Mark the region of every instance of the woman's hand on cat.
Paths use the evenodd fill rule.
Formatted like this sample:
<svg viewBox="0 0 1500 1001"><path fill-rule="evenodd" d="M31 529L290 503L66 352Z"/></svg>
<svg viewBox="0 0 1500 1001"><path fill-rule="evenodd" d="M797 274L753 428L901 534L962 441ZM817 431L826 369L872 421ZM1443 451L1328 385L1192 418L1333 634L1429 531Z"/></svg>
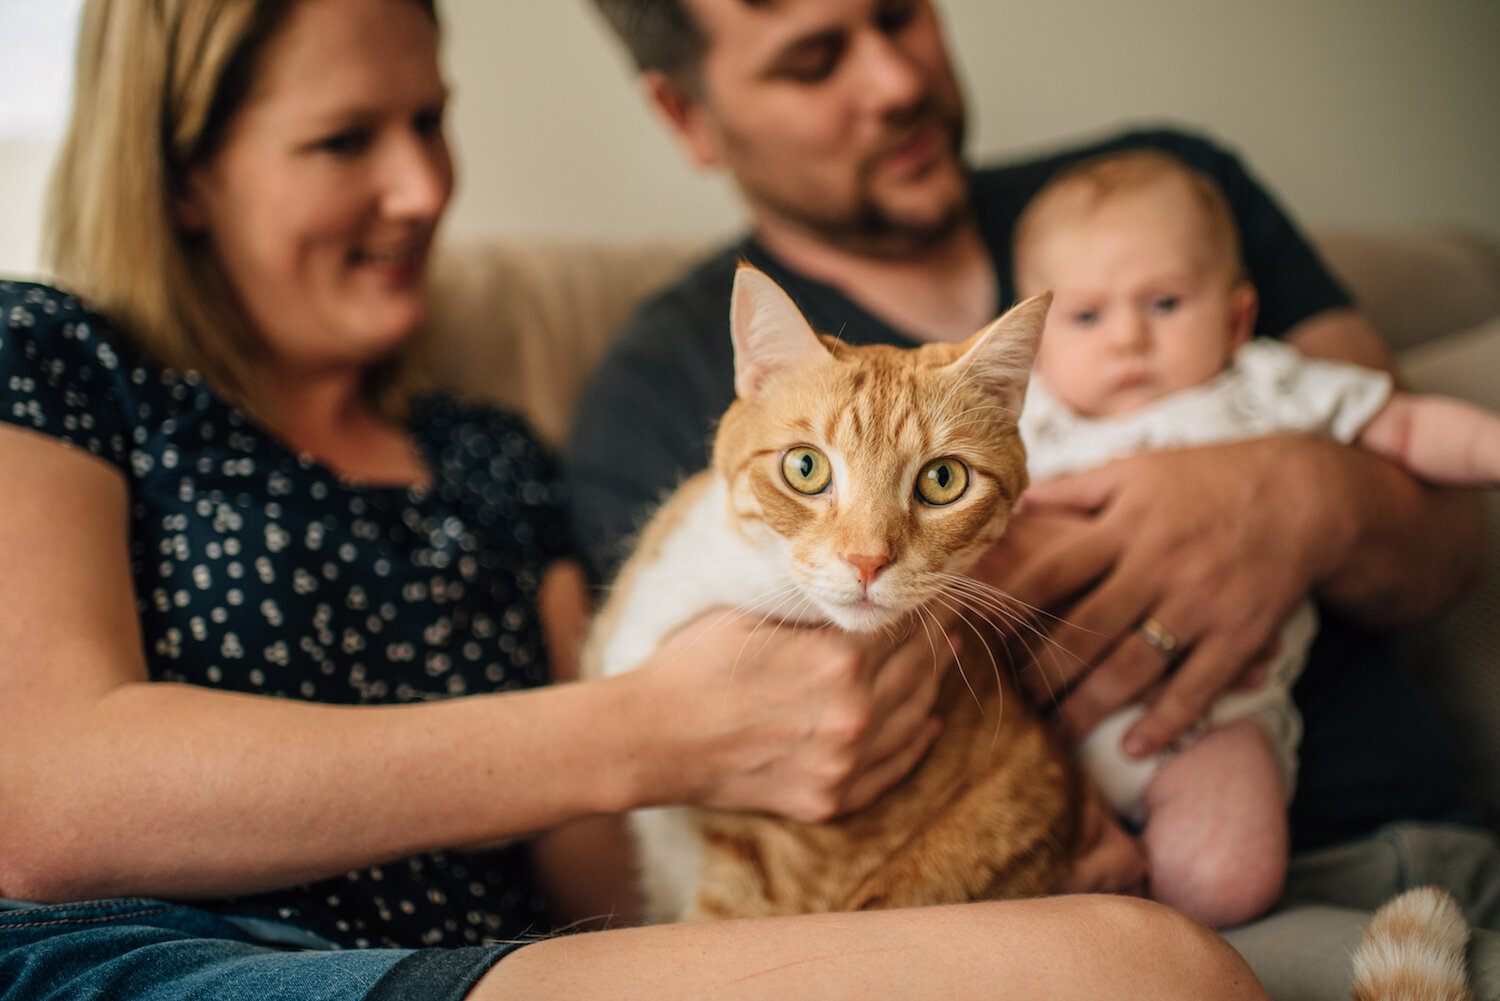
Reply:
<svg viewBox="0 0 1500 1001"><path fill-rule="evenodd" d="M1051 610L1063 606L1063 622L1051 632L1056 646L1027 673L1027 686L1043 699L1061 697L1057 717L1064 734L1077 740L1106 716L1162 683L1149 712L1125 737L1125 751L1142 757L1162 749L1186 731L1273 644L1280 622L1309 591L1332 557L1320 523L1306 505L1288 504L1283 491L1284 456L1292 443L1282 436L1216 447L1144 454L1037 485L1029 492L1025 512L985 565L1005 568L1008 587L1020 598ZM1138 627L1149 616L1172 635L1176 651L1169 657L1142 635Z"/></svg>
<svg viewBox="0 0 1500 1001"><path fill-rule="evenodd" d="M665 800L718 808L765 811L812 823L866 806L915 767L941 729L933 713L942 679L957 655L957 640L928 625L903 638L767 623L755 616L713 611L673 635L649 663L633 673L660 692L661 726L685 730L686 745L670 756L668 782L682 786Z"/></svg>

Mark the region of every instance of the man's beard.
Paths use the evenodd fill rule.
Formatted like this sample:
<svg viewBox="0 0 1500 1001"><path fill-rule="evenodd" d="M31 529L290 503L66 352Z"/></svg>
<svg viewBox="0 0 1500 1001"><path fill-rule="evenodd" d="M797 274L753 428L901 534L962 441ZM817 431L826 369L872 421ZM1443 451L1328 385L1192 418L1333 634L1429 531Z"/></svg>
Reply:
<svg viewBox="0 0 1500 1001"><path fill-rule="evenodd" d="M952 204L938 215L921 218L891 210L862 183L857 203L853 207L834 210L780 197L776 191L760 189L754 192L755 198L785 220L821 242L861 256L884 258L899 258L919 253L940 244L969 223L974 215L967 174L961 166L961 191ZM950 144L950 156L959 164L964 128L961 115L939 122Z"/></svg>
<svg viewBox="0 0 1500 1001"><path fill-rule="evenodd" d="M919 253L942 243L965 225L972 217L972 205L966 194L944 214L932 219L918 221L896 218L872 200L864 200L855 214L848 218L828 222L817 233L824 240L863 256L886 258L899 258Z"/></svg>

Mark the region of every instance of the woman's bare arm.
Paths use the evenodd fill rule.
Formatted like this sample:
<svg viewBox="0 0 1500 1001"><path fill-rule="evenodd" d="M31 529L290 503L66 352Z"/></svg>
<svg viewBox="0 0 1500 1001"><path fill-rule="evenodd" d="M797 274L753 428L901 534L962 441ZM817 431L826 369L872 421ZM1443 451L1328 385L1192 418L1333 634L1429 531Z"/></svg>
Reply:
<svg viewBox="0 0 1500 1001"><path fill-rule="evenodd" d="M5 560L0 589L0 793L7 819L0 827L0 894L28 899L58 899L145 892L186 897L248 892L323 877L412 852L545 828L571 816L625 807L641 794L635 758L645 750L624 731L625 686L598 685L406 706L340 707L230 693L185 685L148 683L130 575L126 488L119 472L89 455L24 431L0 426L0 550ZM506 771L537 776L532 781L505 780Z"/></svg>
<svg viewBox="0 0 1500 1001"><path fill-rule="evenodd" d="M0 425L0 701L0 794L7 822L0 826L0 896L45 901L136 894L191 898L246 893L320 878L416 852L539 831L578 817L668 802L698 801L806 815L848 809L906 772L932 738L921 713L899 707L923 700L933 664L909 651L897 684L872 651L819 635L772 635L746 664L744 634L682 654L704 634L689 629L652 667L604 681L411 705L342 707L148 681L130 573L127 487L118 471L94 457L28 431Z"/></svg>

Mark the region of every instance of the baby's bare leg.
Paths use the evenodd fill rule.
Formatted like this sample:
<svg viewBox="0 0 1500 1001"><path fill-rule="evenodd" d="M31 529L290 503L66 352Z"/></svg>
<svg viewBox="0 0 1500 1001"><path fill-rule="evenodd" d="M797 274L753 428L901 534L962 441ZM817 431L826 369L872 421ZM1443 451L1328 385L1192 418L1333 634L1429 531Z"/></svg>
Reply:
<svg viewBox="0 0 1500 1001"><path fill-rule="evenodd" d="M1147 819L1142 836L1150 868L1151 896L1213 927L1240 925L1266 911L1279 896L1286 873L1288 840L1284 793L1275 757L1264 729L1252 719L1242 719L1211 732L1164 762L1146 789Z"/></svg>

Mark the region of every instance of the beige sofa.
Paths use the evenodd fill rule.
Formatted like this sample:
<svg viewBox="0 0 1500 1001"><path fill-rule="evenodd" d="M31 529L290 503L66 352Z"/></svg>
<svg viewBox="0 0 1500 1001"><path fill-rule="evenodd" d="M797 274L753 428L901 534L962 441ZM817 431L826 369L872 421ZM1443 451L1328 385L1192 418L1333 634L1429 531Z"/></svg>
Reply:
<svg viewBox="0 0 1500 1001"><path fill-rule="evenodd" d="M561 447L581 384L624 315L647 292L670 278L705 248L683 243L517 242L456 243L443 249L435 273L435 307L429 341L440 380L463 394L496 402L524 413L551 444ZM1387 232L1333 229L1316 234L1319 245L1399 354L1405 376L1415 388L1457 394L1500 410L1500 247L1460 230L1435 228ZM1421 675L1465 754L1465 779L1495 828L1500 829L1500 562L1493 547L1490 574L1473 596L1441 621L1403 636L1413 670ZM1500 528L1500 491L1487 494L1492 524Z"/></svg>

